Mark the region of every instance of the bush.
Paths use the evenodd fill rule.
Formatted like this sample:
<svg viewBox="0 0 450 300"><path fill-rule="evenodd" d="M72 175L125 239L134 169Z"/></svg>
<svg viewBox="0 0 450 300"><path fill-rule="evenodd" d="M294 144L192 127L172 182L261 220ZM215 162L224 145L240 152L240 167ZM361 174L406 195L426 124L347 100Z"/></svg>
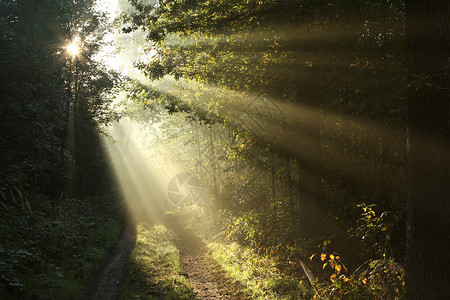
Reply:
<svg viewBox="0 0 450 300"><path fill-rule="evenodd" d="M4 299L15 298L52 298L59 297L58 293L67 290L71 298L82 296L83 288L94 265L99 263L106 255L106 248L111 247L118 237L120 230L119 206L109 198L97 198L62 200L51 199L44 197L36 197L28 209L23 209L20 205L12 206L4 206L0 213L0 217L3 221L0 224L1 239L0 248L0 298ZM108 230L102 230L106 225Z"/></svg>

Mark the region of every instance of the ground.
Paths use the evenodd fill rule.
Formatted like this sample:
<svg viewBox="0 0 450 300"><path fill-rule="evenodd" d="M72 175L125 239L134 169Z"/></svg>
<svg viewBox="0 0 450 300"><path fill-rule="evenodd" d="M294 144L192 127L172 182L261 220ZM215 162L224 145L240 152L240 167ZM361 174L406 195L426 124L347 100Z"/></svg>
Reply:
<svg viewBox="0 0 450 300"><path fill-rule="evenodd" d="M125 267L128 261L129 256L135 244L136 236L135 226L132 224L126 224L123 229L119 240L112 252L110 258L100 271L95 275L88 288L85 299L117 299L119 298L121 282L122 280Z"/></svg>
<svg viewBox="0 0 450 300"><path fill-rule="evenodd" d="M238 282L231 279L216 261L212 259L205 244L189 230L184 227L174 216L166 215L159 223L165 227L172 237L173 244L178 250L182 269L179 275L184 276L189 284L194 299L251 299L245 292L245 287ZM85 299L119 299L124 275L126 271L126 266L129 261L129 257L136 243L136 224L128 224L124 228L118 243L117 243L109 260L92 281L93 282L86 295ZM152 291L152 299L173 299L169 296L165 295L164 291L160 289L159 295L155 296L155 291ZM151 286L158 286L156 283ZM137 299L143 296L136 296Z"/></svg>
<svg viewBox="0 0 450 300"><path fill-rule="evenodd" d="M217 262L211 258L206 247L202 241L179 223L175 217L171 216L167 216L164 221L164 224L174 238L175 244L180 253L183 270L183 274L187 279L192 289L196 299L249 299L244 292L245 287L228 277L225 272Z"/></svg>

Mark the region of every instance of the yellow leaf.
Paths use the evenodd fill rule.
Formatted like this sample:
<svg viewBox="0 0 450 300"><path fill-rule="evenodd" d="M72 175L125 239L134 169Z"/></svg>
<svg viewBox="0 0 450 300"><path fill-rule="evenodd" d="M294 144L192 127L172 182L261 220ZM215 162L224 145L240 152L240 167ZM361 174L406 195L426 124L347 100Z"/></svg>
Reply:
<svg viewBox="0 0 450 300"><path fill-rule="evenodd" d="M311 255L309 259L310 259L311 262L312 260L316 254L312 254L314 255Z"/></svg>
<svg viewBox="0 0 450 300"><path fill-rule="evenodd" d="M331 253L329 257L331 258L329 259L334 259L334 255L332 254Z"/></svg>
<svg viewBox="0 0 450 300"><path fill-rule="evenodd" d="M323 269L325 269L325 268L328 263L324 263L323 265Z"/></svg>
<svg viewBox="0 0 450 300"><path fill-rule="evenodd" d="M335 268L335 270L339 273L341 270L341 266L340 265L336 265Z"/></svg>
<svg viewBox="0 0 450 300"><path fill-rule="evenodd" d="M326 259L327 255L322 253L321 256L321 261L324 261Z"/></svg>
<svg viewBox="0 0 450 300"><path fill-rule="evenodd" d="M361 281L365 284L367 284L367 278L365 278Z"/></svg>
<svg viewBox="0 0 450 300"><path fill-rule="evenodd" d="M340 256L336 256L336 259L339 260L340 260Z"/></svg>
<svg viewBox="0 0 450 300"><path fill-rule="evenodd" d="M350 281L348 280L350 279L346 277L345 279L344 277L344 282Z"/></svg>

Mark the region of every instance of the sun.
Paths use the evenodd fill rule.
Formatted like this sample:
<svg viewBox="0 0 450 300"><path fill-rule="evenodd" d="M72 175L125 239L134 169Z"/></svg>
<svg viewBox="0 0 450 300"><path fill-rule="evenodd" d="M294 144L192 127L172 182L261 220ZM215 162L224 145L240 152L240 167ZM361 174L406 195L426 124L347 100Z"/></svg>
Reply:
<svg viewBox="0 0 450 300"><path fill-rule="evenodd" d="M69 44L66 48L66 49L70 55L75 56L79 53L79 49L80 50L78 45L77 45L76 41L73 41L73 42Z"/></svg>

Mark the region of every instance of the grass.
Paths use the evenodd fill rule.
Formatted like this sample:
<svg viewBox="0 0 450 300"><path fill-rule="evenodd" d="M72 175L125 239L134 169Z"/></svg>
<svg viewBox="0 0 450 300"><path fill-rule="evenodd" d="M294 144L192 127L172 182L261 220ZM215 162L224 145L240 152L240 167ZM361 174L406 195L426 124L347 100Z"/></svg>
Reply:
<svg viewBox="0 0 450 300"><path fill-rule="evenodd" d="M251 294L252 299L300 299L311 296L310 292L310 288L307 283L300 279L287 276L281 273L276 266L274 261L266 257L262 257L249 248L244 248L235 243L228 244L215 242L209 242L208 247L212 256L222 267L228 274L232 278L240 282L247 287L247 293Z"/></svg>
<svg viewBox="0 0 450 300"><path fill-rule="evenodd" d="M121 228L118 203L113 197L103 197L83 199L61 200L56 201L46 198L35 199L31 204L29 210L24 210L19 206L10 206L0 212L1 219L0 226L1 237L0 250L0 299L82 299L87 283L92 273L107 257L108 249L115 244L119 236Z"/></svg>
<svg viewBox="0 0 450 300"><path fill-rule="evenodd" d="M171 236L165 227L161 225L156 226L143 223L137 225L137 234L136 245L130 256L129 263L127 268L123 287L122 287L120 299L159 299L163 295L165 299L194 299L192 291L186 279L180 274L182 270L178 249L174 246L173 241Z"/></svg>
<svg viewBox="0 0 450 300"><path fill-rule="evenodd" d="M267 256L260 255L250 248L241 246L236 243L227 241L218 237L220 230L220 222L213 216L209 214L204 210L194 205L176 213L178 218L183 221L184 225L200 237L207 246L213 259L217 261L231 279L238 281L248 289L244 291L254 299L308 299L313 297L313 292L311 286L304 277L304 273L294 274L289 275L279 269L276 260Z"/></svg>
<svg viewBox="0 0 450 300"><path fill-rule="evenodd" d="M218 263L231 279L238 281L246 287L246 292L253 299L305 299L312 298L313 294L310 286L306 279L301 278L303 274L296 274L299 276L289 276L278 269L276 262L267 256L261 256L251 249L240 246L236 243L221 242L208 237L213 235L212 231L205 233L204 229L210 230L212 226L206 226L204 222L210 221L206 216L196 209L191 208L181 212L175 212L176 217L183 221L187 228L194 231L198 235L202 237L209 250L211 257ZM151 225L140 223L137 228L137 239L136 246L131 255L125 282L120 299L158 299L162 296L168 299L194 299L192 292L187 281L180 273L182 271L179 253L173 242L172 237L163 225Z"/></svg>

